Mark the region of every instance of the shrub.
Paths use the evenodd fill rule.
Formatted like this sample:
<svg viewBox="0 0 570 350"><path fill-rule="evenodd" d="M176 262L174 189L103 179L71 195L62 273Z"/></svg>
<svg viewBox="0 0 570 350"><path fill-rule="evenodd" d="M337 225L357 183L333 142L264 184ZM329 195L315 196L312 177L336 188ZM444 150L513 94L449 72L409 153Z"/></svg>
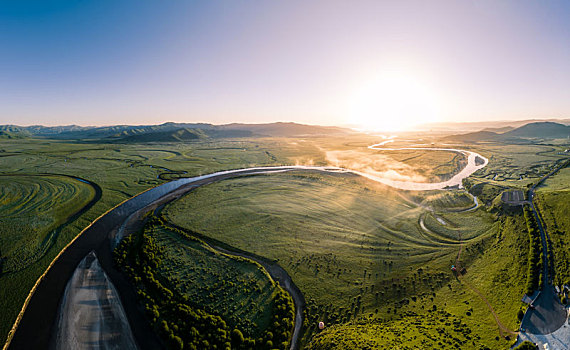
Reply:
<svg viewBox="0 0 570 350"><path fill-rule="evenodd" d="M515 349L518 350L535 350L539 348L536 345L529 341L525 341Z"/></svg>

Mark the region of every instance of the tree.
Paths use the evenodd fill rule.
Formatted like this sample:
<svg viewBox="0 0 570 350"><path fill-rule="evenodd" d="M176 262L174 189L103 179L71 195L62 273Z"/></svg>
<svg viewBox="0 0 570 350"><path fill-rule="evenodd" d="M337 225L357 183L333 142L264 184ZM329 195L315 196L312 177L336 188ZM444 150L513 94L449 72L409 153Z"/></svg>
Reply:
<svg viewBox="0 0 570 350"><path fill-rule="evenodd" d="M519 309L517 316L519 321L523 321L522 320L524 316L524 313L522 309Z"/></svg>
<svg viewBox="0 0 570 350"><path fill-rule="evenodd" d="M183 342L181 338L172 334L169 337L169 342L170 348L178 350L182 350L184 346Z"/></svg>
<svg viewBox="0 0 570 350"><path fill-rule="evenodd" d="M515 349L518 350L535 350L539 348L536 345L529 341L525 341Z"/></svg>
<svg viewBox="0 0 570 350"><path fill-rule="evenodd" d="M231 333L231 337L232 345L234 345L237 349L244 341L244 337L241 331L237 329L233 329Z"/></svg>

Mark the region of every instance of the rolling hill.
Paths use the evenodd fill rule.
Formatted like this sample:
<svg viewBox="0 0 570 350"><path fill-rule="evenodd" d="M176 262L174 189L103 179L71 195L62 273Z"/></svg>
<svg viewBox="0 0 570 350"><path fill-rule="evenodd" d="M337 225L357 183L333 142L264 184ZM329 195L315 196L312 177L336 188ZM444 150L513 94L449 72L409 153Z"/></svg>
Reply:
<svg viewBox="0 0 570 350"><path fill-rule="evenodd" d="M513 129L532 123L551 122L570 125L570 119L558 119L551 118L547 119L537 119L515 120L491 121L463 122L444 122L428 123L417 126L417 130L427 130L443 132L473 132L483 130L498 132L503 132L509 130L502 130L509 128Z"/></svg>
<svg viewBox="0 0 570 350"><path fill-rule="evenodd" d="M19 139L28 137L29 136L23 133L13 132L4 131L0 131L0 139Z"/></svg>
<svg viewBox="0 0 570 350"><path fill-rule="evenodd" d="M114 136L116 142L127 143L165 142L182 142L198 140L209 138L231 138L248 137L253 135L251 131L245 130L225 130L207 129L185 128L180 128L172 130L155 132L150 132L131 134L127 132L124 132ZM122 135L127 134L126 137Z"/></svg>
<svg viewBox="0 0 570 350"><path fill-rule="evenodd" d="M534 123L530 123L515 129L502 134L505 137L511 138L513 137L536 138L566 138L570 136L570 127L559 123L549 122L536 122Z"/></svg>
<svg viewBox="0 0 570 350"><path fill-rule="evenodd" d="M196 139L206 137L224 138L247 137L257 136L282 137L348 134L353 131L344 128L309 125L293 123L239 124L216 125L204 123L177 123L170 122L157 125L123 125L99 127L84 127L75 125L54 127L34 126L23 127L11 125L0 126L0 131L24 133L31 136L69 140L122 140L126 142L171 142Z"/></svg>
<svg viewBox="0 0 570 350"><path fill-rule="evenodd" d="M533 122L511 130L501 133L485 130L463 134L450 135L442 138L442 140L447 141L477 142L492 141L505 141L530 138L548 139L563 138L570 137L570 127L563 124L551 122Z"/></svg>
<svg viewBox="0 0 570 350"><path fill-rule="evenodd" d="M443 140L448 141L471 142L494 141L500 140L502 135L491 131L487 131L481 130L483 131L472 132L472 133L452 135L442 138Z"/></svg>
<svg viewBox="0 0 570 350"><path fill-rule="evenodd" d="M207 138L208 136L205 132L199 129L180 128L172 131L152 132L129 135L115 139L118 142L132 143L149 142L179 142L190 141Z"/></svg>
<svg viewBox="0 0 570 350"><path fill-rule="evenodd" d="M321 126L301 124L289 122L286 123L282 122L275 122L277 123L255 124L236 124L238 123L217 126L219 129L226 130L249 130L254 133L263 136L283 137L298 136L345 134L352 132L346 128Z"/></svg>

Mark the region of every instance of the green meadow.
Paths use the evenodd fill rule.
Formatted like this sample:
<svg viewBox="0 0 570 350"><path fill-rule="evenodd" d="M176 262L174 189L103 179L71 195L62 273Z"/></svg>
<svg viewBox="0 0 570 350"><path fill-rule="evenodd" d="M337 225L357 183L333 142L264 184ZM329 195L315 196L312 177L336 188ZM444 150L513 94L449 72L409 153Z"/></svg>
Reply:
<svg viewBox="0 0 570 350"><path fill-rule="evenodd" d="M225 139L183 143L160 143L138 144L40 139L0 139L0 255L2 270L0 277L0 338L5 339L23 305L25 299L36 281L59 251L96 218L123 201L147 189L181 176L194 176L224 170L256 165L295 164L297 154L318 155L319 150L310 143L296 142L278 138L266 139L262 138L229 140ZM97 184L102 190L101 197L93 206L68 222L64 222L94 195L88 185L66 176L76 176ZM23 218L25 214L31 214L32 218Z"/></svg>
<svg viewBox="0 0 570 350"><path fill-rule="evenodd" d="M152 227L148 232L150 236L154 238L159 248L163 250L161 263L157 271L164 279L168 281L172 289L208 312L221 315L233 328L238 328L247 336L257 338L266 330L273 321L273 300L277 292L277 287L265 270L259 265L246 259L223 254L216 251L198 240L190 240L185 238L178 233L162 227Z"/></svg>
<svg viewBox="0 0 570 350"><path fill-rule="evenodd" d="M70 230L69 221L83 210L95 196L95 191L90 185L69 177L52 175L9 174L11 175L0 175L0 232L0 310L0 329L2 336L6 335L16 317L27 294L48 263L46 257L52 257L63 248L65 242L71 238L67 234Z"/></svg>
<svg viewBox="0 0 570 350"><path fill-rule="evenodd" d="M411 347L505 348L511 344L518 325L517 313L523 306L520 300L525 291L529 246L524 218L521 211L500 201L503 191L524 190L566 158L558 153L566 147L564 143L509 144L490 142L450 145L439 143L437 136L391 142L385 147L454 147L478 152L489 159L489 164L464 182L468 190L413 192L396 190L353 175L301 171L236 178L198 188L162 209L162 218L185 229L188 233L274 261L286 270L303 293L307 303L302 344L312 349L349 348L361 339L371 348L385 348L402 338ZM31 138L0 140L0 256L2 269L0 276L0 336L5 337L33 284L60 250L94 219L121 202L149 188L177 178L252 166L299 164L306 165L335 165L428 181L446 180L461 169L466 158L456 152L408 150L396 151L367 149L382 138L361 134L347 139L321 136L295 138L265 137L146 143L56 140ZM229 325L243 330L243 335L267 345L263 329L271 326L271 301L275 294L270 278L255 264L210 251L206 243L190 240L167 228L156 228L148 232L164 252L158 273L175 295L195 301L189 306L223 317ZM546 181L534 196L550 235L556 283L563 283L568 275L567 229L568 167ZM102 189L98 199L90 185L67 176L75 176L92 182ZM467 269L461 276L451 272L451 264ZM317 330L318 321L326 322L325 331ZM474 210L473 194L481 205ZM96 198L90 209L78 212Z"/></svg>
<svg viewBox="0 0 570 350"><path fill-rule="evenodd" d="M503 337L498 339L497 325L485 300L489 303L503 324L512 331L517 329L517 312L520 307L526 281L525 273L518 268L526 265L528 249L527 233L513 228L525 227L521 214L499 219L482 209L461 212L457 210L470 208L464 193L460 191L401 192L350 175L299 172L232 179L199 188L166 207L163 212L164 220L227 244L279 262L289 273L308 301L305 343L312 347L325 349L336 343L336 332L356 341L371 330L361 324L378 323L394 332L417 338L418 345L430 339L415 333L409 324L424 318L429 310L440 310L449 315L443 323L450 332L456 319L466 325L472 334L461 343L493 348L511 343ZM310 338L317 333L316 324L320 320L331 326L311 343ZM457 263L468 271L458 279L449 268ZM372 346L390 346L390 337L377 336ZM427 208L426 203L434 204L433 208Z"/></svg>
<svg viewBox="0 0 570 350"><path fill-rule="evenodd" d="M549 247L551 251L553 263L552 268L553 284L560 286L564 284L570 285L570 241L568 235L570 231L570 167L565 167L549 178L539 187L535 195L535 201L541 217L549 235Z"/></svg>
<svg viewBox="0 0 570 350"><path fill-rule="evenodd" d="M204 242L181 230L167 227L154 217L146 223L144 230L130 235L121 242L114 252L115 261L131 279L150 322L169 349L197 348L271 349L275 348L284 349L288 348L294 322L294 307L292 298L272 279L261 265L246 258L230 255L217 251Z"/></svg>
<svg viewBox="0 0 570 350"><path fill-rule="evenodd" d="M95 190L90 186L78 180L62 176L14 175L0 176L0 205L3 209L0 213L0 242L2 261L1 274L9 274L22 270L42 256L51 246L57 238L58 232L57 228L61 225L70 217L82 209L95 195Z"/></svg>

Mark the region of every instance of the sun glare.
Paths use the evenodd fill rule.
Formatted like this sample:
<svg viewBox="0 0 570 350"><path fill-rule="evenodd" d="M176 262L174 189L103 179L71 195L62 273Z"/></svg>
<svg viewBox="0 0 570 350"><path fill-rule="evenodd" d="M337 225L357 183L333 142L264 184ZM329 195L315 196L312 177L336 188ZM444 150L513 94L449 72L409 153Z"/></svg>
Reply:
<svg viewBox="0 0 570 350"><path fill-rule="evenodd" d="M349 123L357 126L365 131L404 131L415 125L425 123L438 121L438 111L436 98L428 86L412 76L399 72L388 72L366 82L356 89L349 101L348 112Z"/></svg>

